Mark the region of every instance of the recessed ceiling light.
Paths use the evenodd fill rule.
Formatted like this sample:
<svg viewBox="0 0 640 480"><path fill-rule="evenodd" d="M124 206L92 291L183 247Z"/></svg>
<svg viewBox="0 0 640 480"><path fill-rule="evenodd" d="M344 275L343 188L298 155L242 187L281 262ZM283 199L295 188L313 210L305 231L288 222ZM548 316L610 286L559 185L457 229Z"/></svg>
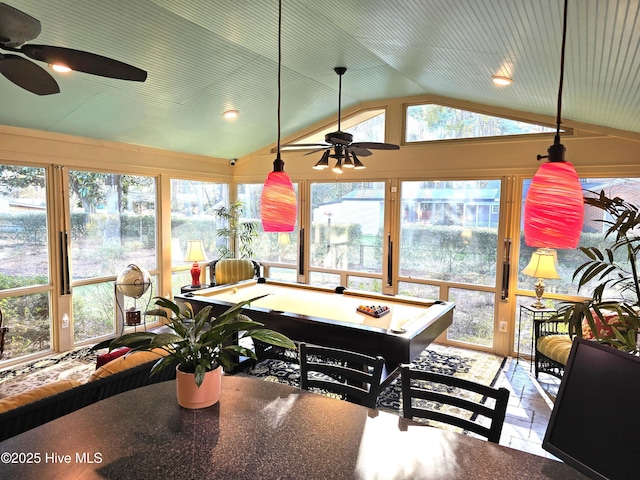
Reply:
<svg viewBox="0 0 640 480"><path fill-rule="evenodd" d="M223 113L223 117L226 119L234 119L238 117L239 113L237 110L228 110Z"/></svg>
<svg viewBox="0 0 640 480"><path fill-rule="evenodd" d="M57 72L62 73L67 73L71 71L72 71L72 69L64 65L56 64L50 64L50 68Z"/></svg>
<svg viewBox="0 0 640 480"><path fill-rule="evenodd" d="M503 76L492 76L492 80L494 84L500 86L505 86L510 85L514 82L511 78Z"/></svg>

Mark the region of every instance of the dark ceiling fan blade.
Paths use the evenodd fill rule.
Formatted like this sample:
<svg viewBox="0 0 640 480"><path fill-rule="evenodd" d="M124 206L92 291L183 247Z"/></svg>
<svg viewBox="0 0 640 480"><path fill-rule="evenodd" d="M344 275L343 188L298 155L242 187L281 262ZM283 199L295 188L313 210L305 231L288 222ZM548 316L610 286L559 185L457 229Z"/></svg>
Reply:
<svg viewBox="0 0 640 480"><path fill-rule="evenodd" d="M38 20L19 10L4 3L0 3L0 43L10 48L17 47L37 37L41 32L41 25Z"/></svg>
<svg viewBox="0 0 640 480"><path fill-rule="evenodd" d="M356 154L356 155L364 157L372 155L372 152L365 148L359 146L355 146L352 144L345 149L349 151Z"/></svg>
<svg viewBox="0 0 640 480"><path fill-rule="evenodd" d="M325 150L329 150L331 148L330 144L329 146L323 147L324 148L315 149L305 154L304 155L304 156L309 155Z"/></svg>
<svg viewBox="0 0 640 480"><path fill-rule="evenodd" d="M293 144L288 144L282 145L281 149L282 148L292 148L290 149L299 148L323 147L326 148L332 146L329 144L319 143L305 144L291 143Z"/></svg>
<svg viewBox="0 0 640 480"><path fill-rule="evenodd" d="M4 55L0 54L0 73L13 83L26 90L38 95L44 95L55 94L60 92L59 86L55 80L46 70L34 63L24 58L17 55L8 54Z"/></svg>
<svg viewBox="0 0 640 480"><path fill-rule="evenodd" d="M368 149L394 150L398 150L400 148L398 145L386 143L374 142L357 142L352 144L351 143L351 147L358 147Z"/></svg>
<svg viewBox="0 0 640 480"><path fill-rule="evenodd" d="M59 64L67 66L73 70L109 78L143 82L147 79L147 72L131 65L103 56L83 51L60 47L31 44L21 46L20 51L31 58L51 64Z"/></svg>

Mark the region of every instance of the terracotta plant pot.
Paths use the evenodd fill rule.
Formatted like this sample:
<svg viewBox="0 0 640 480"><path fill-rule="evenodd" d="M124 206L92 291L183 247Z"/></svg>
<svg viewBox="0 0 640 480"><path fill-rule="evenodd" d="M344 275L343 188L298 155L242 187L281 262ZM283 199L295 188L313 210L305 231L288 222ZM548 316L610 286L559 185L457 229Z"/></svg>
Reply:
<svg viewBox="0 0 640 480"><path fill-rule="evenodd" d="M195 375L191 373L185 373L181 371L176 367L177 374L176 379L178 404L184 408L193 409L205 408L213 405L219 401L221 389L222 368L219 367L212 371L206 373L202 384L199 388L195 382Z"/></svg>

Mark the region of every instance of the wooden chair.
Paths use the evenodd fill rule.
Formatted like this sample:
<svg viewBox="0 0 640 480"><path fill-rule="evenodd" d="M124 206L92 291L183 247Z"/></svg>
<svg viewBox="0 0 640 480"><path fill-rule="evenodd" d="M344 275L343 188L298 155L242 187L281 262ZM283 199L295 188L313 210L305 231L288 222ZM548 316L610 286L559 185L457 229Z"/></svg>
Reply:
<svg viewBox="0 0 640 480"><path fill-rule="evenodd" d="M403 417L411 419L418 417L449 424L475 433L485 437L491 442L499 443L509 397L509 391L502 387L498 389L467 380L447 375L413 369L410 365L404 363L401 367L401 375L403 410ZM465 418L441 411L436 410L437 404L441 404L460 408L471 413L470 419ZM478 401L459 397L459 391L464 391L483 397ZM493 407L484 403L488 398L493 399ZM486 419L490 419L490 425L486 426Z"/></svg>
<svg viewBox="0 0 640 480"><path fill-rule="evenodd" d="M319 389L337 394L344 399L371 408L375 408L379 392L384 360L381 356L374 357L354 352L327 347L299 343L300 376L300 388L307 390L312 389Z"/></svg>
<svg viewBox="0 0 640 480"><path fill-rule="evenodd" d="M219 259L213 261L209 264L210 276L210 281L212 286L236 283L240 281L260 277L260 264L254 260L246 259Z"/></svg>

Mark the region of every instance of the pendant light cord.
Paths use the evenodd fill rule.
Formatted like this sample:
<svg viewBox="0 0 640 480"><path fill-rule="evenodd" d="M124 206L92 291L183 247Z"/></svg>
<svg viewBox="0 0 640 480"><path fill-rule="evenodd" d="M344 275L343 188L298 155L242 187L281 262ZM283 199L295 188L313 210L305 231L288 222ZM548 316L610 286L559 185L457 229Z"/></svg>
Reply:
<svg viewBox="0 0 640 480"><path fill-rule="evenodd" d="M561 144L560 133L561 127L562 97L564 78L565 50L566 46L568 9L568 0L564 0L564 7L561 48L560 71L559 86L558 90L557 107L556 130L553 144L547 149L548 155L537 155L538 160L548 158L549 162L565 162L565 147Z"/></svg>
<svg viewBox="0 0 640 480"><path fill-rule="evenodd" d="M278 69L277 78L278 84L277 107L277 159L280 159L280 153L281 119L281 74L282 52L281 44L282 42L282 0L279 0L278 25Z"/></svg>
<svg viewBox="0 0 640 480"><path fill-rule="evenodd" d="M564 0L564 7L563 24L562 35L561 57L560 66L560 75L557 108L557 127L555 140L556 144L560 144L560 130L561 120L562 98L564 75L565 51L566 40L567 24L567 14L568 0Z"/></svg>
<svg viewBox="0 0 640 480"><path fill-rule="evenodd" d="M281 157L280 145L281 143L281 79L282 57L282 0L279 0L278 21L278 57L277 80L277 150L276 157L273 163L274 168L273 172L284 172L284 163Z"/></svg>

